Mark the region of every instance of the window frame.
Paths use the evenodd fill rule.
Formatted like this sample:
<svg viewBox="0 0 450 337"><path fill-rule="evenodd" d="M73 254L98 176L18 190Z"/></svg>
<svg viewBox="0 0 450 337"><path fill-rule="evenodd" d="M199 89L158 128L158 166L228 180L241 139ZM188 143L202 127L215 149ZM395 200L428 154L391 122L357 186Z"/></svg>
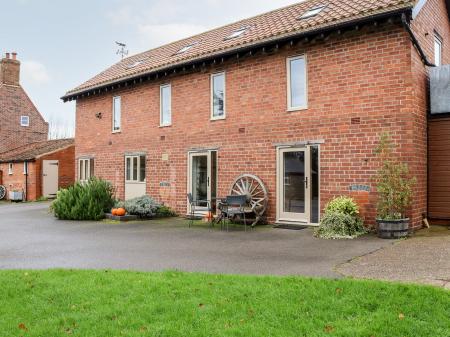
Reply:
<svg viewBox="0 0 450 337"><path fill-rule="evenodd" d="M147 156L142 154L137 154L135 155L125 155L124 158L124 173L125 183L139 183L144 184L146 183L147 165ZM130 161L130 179L127 179L127 162L128 158ZM137 162L136 175L136 179L133 178L134 164L134 160L135 158ZM143 180L141 180L142 176L141 177L141 172L142 160L145 168Z"/></svg>
<svg viewBox="0 0 450 337"><path fill-rule="evenodd" d="M436 66L440 66L442 65L443 47L443 41L441 37L436 33L434 35L434 61ZM438 55L436 46L439 46L439 53ZM439 65L437 61L436 63L437 58L437 57L439 54Z"/></svg>
<svg viewBox="0 0 450 337"><path fill-rule="evenodd" d="M287 112L299 111L308 109L308 65L306 53L301 55L291 56L286 58L287 83ZM305 93L304 91L305 97L305 101L303 105L297 106L292 106L292 102L291 81L291 61L299 60L303 58L305 66Z"/></svg>
<svg viewBox="0 0 450 337"><path fill-rule="evenodd" d="M119 95L117 96L113 96L112 101L112 133L120 133L121 131L121 121L122 111L121 96ZM119 125L118 129L115 129L115 127L116 105L115 103L118 98L119 102L120 112L120 117L118 121L118 125Z"/></svg>
<svg viewBox="0 0 450 337"><path fill-rule="evenodd" d="M93 173L94 159L92 158L88 158L84 157L78 159L78 181L81 183L86 183L94 176ZM80 164L83 163L83 166ZM83 170L80 169L83 167ZM87 177L86 175L87 172Z"/></svg>
<svg viewBox="0 0 450 337"><path fill-rule="evenodd" d="M23 127L29 127L30 125L30 117L27 115L21 115L20 118L20 126ZM27 119L27 123L23 123L23 118L26 118Z"/></svg>
<svg viewBox="0 0 450 337"><path fill-rule="evenodd" d="M167 83L165 84L161 84L160 87L160 127L167 127L172 125L172 88L171 83ZM164 114L163 105L163 90L165 89L168 88L169 90L169 117L169 122L164 123L163 112Z"/></svg>
<svg viewBox="0 0 450 337"><path fill-rule="evenodd" d="M210 119L213 120L221 120L226 119L226 74L225 70L220 72L212 73L210 76ZM214 78L219 76L223 76L224 85L223 104L223 115L221 116L214 116Z"/></svg>
<svg viewBox="0 0 450 337"><path fill-rule="evenodd" d="M8 163L8 175L13 175L13 163Z"/></svg>

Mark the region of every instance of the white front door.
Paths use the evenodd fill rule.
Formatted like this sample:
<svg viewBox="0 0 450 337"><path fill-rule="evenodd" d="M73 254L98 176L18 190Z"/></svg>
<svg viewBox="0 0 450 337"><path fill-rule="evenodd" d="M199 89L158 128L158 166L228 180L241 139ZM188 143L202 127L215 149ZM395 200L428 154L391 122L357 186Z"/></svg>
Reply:
<svg viewBox="0 0 450 337"><path fill-rule="evenodd" d="M140 197L146 194L146 155L134 155L132 156L125 156L125 200L134 199L132 198Z"/></svg>
<svg viewBox="0 0 450 337"><path fill-rule="evenodd" d="M203 152L195 152L189 153L188 160L188 193L192 193L193 200L200 201L199 205L200 212L202 212L202 205L204 212L206 212L208 203L205 201L208 201L210 206L214 209L216 202L217 178L217 151L207 151ZM188 206L188 212L190 212L189 205Z"/></svg>
<svg viewBox="0 0 450 337"><path fill-rule="evenodd" d="M55 198L58 190L58 182L59 170L58 166L59 164L58 160L43 160L42 173L43 177L42 184L42 190L43 196L49 198Z"/></svg>
<svg viewBox="0 0 450 337"><path fill-rule="evenodd" d="M311 185L310 154L309 148L280 148L277 152L277 215L277 222L296 222L309 223L310 219Z"/></svg>

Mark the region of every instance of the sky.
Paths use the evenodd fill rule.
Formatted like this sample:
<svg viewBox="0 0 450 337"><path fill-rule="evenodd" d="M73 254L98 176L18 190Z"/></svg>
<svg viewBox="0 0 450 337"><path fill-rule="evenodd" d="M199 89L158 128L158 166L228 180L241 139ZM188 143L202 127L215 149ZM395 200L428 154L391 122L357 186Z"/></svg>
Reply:
<svg viewBox="0 0 450 337"><path fill-rule="evenodd" d="M302 0L201 0L197 1L175 0L45 0L0 0L1 15L0 26L0 49L3 58L5 52L17 52L21 64L21 84L44 117L50 123L52 134L61 137L73 135L75 115L75 102L64 103L59 99L66 91L77 86L120 60L115 41L126 43L130 56L194 34L301 1Z"/></svg>

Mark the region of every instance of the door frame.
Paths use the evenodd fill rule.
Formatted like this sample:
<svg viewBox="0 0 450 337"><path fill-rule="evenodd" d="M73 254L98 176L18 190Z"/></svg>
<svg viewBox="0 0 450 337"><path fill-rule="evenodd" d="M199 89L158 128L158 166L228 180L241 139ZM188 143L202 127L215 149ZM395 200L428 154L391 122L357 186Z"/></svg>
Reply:
<svg viewBox="0 0 450 337"><path fill-rule="evenodd" d="M212 204L211 195L212 188L211 184L212 180L212 152L216 152L216 170L215 189L217 194L218 181L217 177L218 177L218 149L206 149L204 150L196 150L188 151L187 156L187 193L192 193L192 160L194 157L207 156L207 198ZM191 204L187 203L187 214L190 214L190 205ZM205 207L205 213L207 211Z"/></svg>
<svg viewBox="0 0 450 337"><path fill-rule="evenodd" d="M296 224L317 226L320 221L320 194L321 196L320 187L320 167L321 157L320 144L301 144L295 145L289 144L277 146L276 151L276 223L287 224ZM286 216L286 212L282 212L284 199L283 198L283 160L282 155L286 152L296 152L302 150L305 154L305 176L308 180L308 187L305 192L305 212L303 216L293 217ZM317 184L318 194L318 223L311 223L312 186L313 182L312 180L311 161L311 147L317 147L318 151L318 180Z"/></svg>

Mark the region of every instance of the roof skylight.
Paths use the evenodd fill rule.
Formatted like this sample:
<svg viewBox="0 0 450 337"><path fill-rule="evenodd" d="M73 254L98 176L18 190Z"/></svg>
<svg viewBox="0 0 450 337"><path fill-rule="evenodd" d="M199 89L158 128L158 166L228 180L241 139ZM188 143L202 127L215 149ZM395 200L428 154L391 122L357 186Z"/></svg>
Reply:
<svg viewBox="0 0 450 337"><path fill-rule="evenodd" d="M225 38L226 40L235 38L239 37L245 33L249 28L250 27L243 27L235 31Z"/></svg>
<svg viewBox="0 0 450 337"><path fill-rule="evenodd" d="M128 65L127 66L126 68L129 69L131 69L141 64L143 62L141 61L136 61Z"/></svg>
<svg viewBox="0 0 450 337"><path fill-rule="evenodd" d="M181 54L186 52L196 45L197 44L199 43L197 42L193 42L195 43L192 43L180 49L176 54Z"/></svg>
<svg viewBox="0 0 450 337"><path fill-rule="evenodd" d="M322 6L315 7L305 12L300 18L301 19L305 19L313 17L319 14L326 6L324 5Z"/></svg>

